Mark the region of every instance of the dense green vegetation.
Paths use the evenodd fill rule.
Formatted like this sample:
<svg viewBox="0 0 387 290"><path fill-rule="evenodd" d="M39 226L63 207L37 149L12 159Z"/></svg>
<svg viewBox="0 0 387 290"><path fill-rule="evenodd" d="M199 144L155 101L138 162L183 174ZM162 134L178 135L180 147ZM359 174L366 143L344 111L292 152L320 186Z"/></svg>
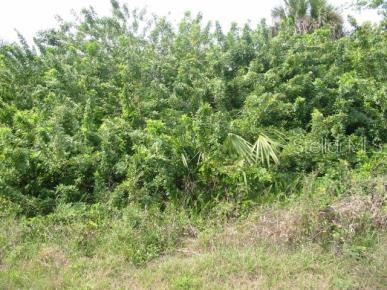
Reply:
<svg viewBox="0 0 387 290"><path fill-rule="evenodd" d="M241 28L234 25L225 35L218 24L214 29L202 22L202 17L186 15L176 30L166 19L141 20L145 17L138 11L131 12L113 1L113 16L99 18L92 9L82 11L78 22L62 22L59 29L42 32L35 37L36 51L28 47L27 43L2 45L0 55L1 128L0 139L0 194L21 207L21 212L30 216L52 211L58 204L80 202L111 202L118 206L134 203L162 205L169 202L201 208L214 201L231 198L238 202L259 200L270 187L272 192L286 194L286 188L304 174L314 171L321 175L356 166L374 151L380 151L386 140L386 38L383 23L377 27L367 25L359 27L344 37L336 40L330 27L319 28L312 33L297 33L286 20L275 36L264 22L254 29L247 25ZM253 143L259 136L270 143L281 143L275 155L281 161L274 165L246 162L246 156L236 155L226 140L230 133ZM325 152L318 147L323 141L353 146ZM261 148L255 152L265 154L267 149Z"/></svg>
<svg viewBox="0 0 387 290"><path fill-rule="evenodd" d="M385 178L387 170L387 57L386 18L377 25L358 25L352 18L350 31L345 31L341 15L324 0L290 0L272 12L277 20L273 27L262 21L257 27L232 25L228 32L223 32L219 24L204 23L201 15L186 14L177 27L165 18L152 17L112 0L112 16L99 17L92 8L83 10L73 22L59 20L59 27L36 34L32 47L20 35L20 43L0 44L0 266L0 288L41 288L77 287L78 283L90 283L93 270L115 272L103 281L106 285L88 284L84 287L120 287L119 283L141 283L136 287L150 287L147 270L133 270L137 278L129 279L120 267L126 263L138 267L163 254L182 246L188 235L217 244L217 234L225 230L224 224L257 212L256 206L283 207L291 213L294 204L302 204L301 223L295 227L301 232L286 247L289 257L283 261L289 267L320 263L321 278L300 282L305 287L384 288L383 272L372 270L375 265L383 265L383 261L371 260L369 249L382 249L386 244ZM192 289L204 287L209 281L195 279L228 251L233 258L215 279L241 268L246 276L258 274L249 268L257 265L248 257L252 251L261 259L271 260L265 252L267 241L239 252L229 247L206 255L192 270L173 278L174 264L158 269L166 288ZM375 273L374 280L361 280L349 269L358 261L362 270ZM334 204L343 200L355 207L353 216L344 218ZM356 1L357 5L378 8L385 17L385 1ZM274 265L283 259L278 249L270 248ZM281 287L281 281L266 279L262 287ZM50 271L31 286L37 271L44 274L47 265ZM269 277L281 267L265 268L263 276ZM292 274L279 271L281 277L291 284ZM334 219L324 214L333 208ZM370 207L364 206L358 211L359 200ZM300 277L308 274L308 269L299 272ZM237 285L225 283L221 289ZM337 260L344 268L337 271ZM305 261L296 260L305 253ZM105 268L113 260L112 270ZM325 286L319 279L329 280ZM305 242L305 249L296 248Z"/></svg>

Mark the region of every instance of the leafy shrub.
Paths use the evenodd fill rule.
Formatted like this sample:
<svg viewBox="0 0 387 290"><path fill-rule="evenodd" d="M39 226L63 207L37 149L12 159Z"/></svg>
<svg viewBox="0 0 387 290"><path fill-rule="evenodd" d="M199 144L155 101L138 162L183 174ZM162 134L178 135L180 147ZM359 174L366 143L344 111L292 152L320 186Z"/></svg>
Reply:
<svg viewBox="0 0 387 290"><path fill-rule="evenodd" d="M176 27L163 18L149 19L112 0L113 14L107 17L100 17L91 9L83 10L75 21L59 23L59 27L36 34L34 50L21 38L20 44L0 44L0 195L20 206L23 214L31 216L50 213L61 203L91 203L106 202L121 207L135 203L163 208L169 203L193 207L200 210L221 200L257 200L270 190L282 196L291 194L293 185L306 173L316 172L320 175L331 174L344 163L350 169L373 160L373 154L386 144L386 42L384 24L355 26L353 31L343 34L337 11L323 1L317 8L329 13L330 19L303 10L309 25L300 27L303 22L286 5L281 15L282 21L272 28L262 21L256 28L232 26L229 32L223 33L219 24L214 29L203 23L202 15L192 16L189 12ZM225 149L231 140L234 151ZM312 7L318 2L306 1ZM344 145L335 150L335 144Z"/></svg>

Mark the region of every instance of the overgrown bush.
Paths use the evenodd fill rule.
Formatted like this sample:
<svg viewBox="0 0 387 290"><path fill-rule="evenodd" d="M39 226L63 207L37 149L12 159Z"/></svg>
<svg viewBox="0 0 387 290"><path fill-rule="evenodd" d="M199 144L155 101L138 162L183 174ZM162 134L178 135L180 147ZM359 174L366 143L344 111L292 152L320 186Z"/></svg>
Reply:
<svg viewBox="0 0 387 290"><path fill-rule="evenodd" d="M220 26L203 23L202 15L192 16L188 12L176 28L165 18L149 18L139 11L129 11L126 6L112 0L112 16L99 17L93 9L82 10L76 20L71 22L61 21L59 27L36 34L32 48L21 38L20 44L1 44L0 49L0 195L20 207L23 214L31 216L52 212L59 204L108 202L120 207L136 203L145 207L156 204L162 209L169 203L202 209L220 200L257 201L269 191L288 196L305 173L316 172L322 176L345 164L349 169L361 165L385 144L387 136L386 125L386 53L385 20L379 25L355 25L351 32L337 34L340 22L331 6L324 6L333 18L316 17L308 14L308 29L294 29L299 23L288 8L281 24L273 28L263 22L256 27L233 25L228 33L224 33ZM252 150L254 157L227 149L227 136L238 136L248 144L253 144L263 136L269 140L264 150ZM274 156L270 147L278 143Z"/></svg>

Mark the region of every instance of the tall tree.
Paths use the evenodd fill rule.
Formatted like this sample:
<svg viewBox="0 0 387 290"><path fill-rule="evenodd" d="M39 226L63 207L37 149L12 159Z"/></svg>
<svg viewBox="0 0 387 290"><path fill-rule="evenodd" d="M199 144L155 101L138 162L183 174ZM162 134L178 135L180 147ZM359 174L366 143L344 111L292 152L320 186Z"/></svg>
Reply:
<svg viewBox="0 0 387 290"><path fill-rule="evenodd" d="M331 5L325 0L284 0L284 5L277 7L272 10L272 16L276 19L278 23L285 21L295 26L296 33L305 33L310 32L325 25L330 25L333 29L336 37L341 33L343 21L341 15L338 13L336 8Z"/></svg>
<svg viewBox="0 0 387 290"><path fill-rule="evenodd" d="M387 0L355 0L354 5L359 9L377 9L379 13L385 17L387 17Z"/></svg>

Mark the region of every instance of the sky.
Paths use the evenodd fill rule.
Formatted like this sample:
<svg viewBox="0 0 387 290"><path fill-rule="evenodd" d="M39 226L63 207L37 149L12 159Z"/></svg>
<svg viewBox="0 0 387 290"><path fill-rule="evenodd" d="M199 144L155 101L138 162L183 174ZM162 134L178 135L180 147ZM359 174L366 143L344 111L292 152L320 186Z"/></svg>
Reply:
<svg viewBox="0 0 387 290"><path fill-rule="evenodd" d="M109 15L111 8L109 0L0 0L0 40L4 40L8 42L17 40L16 28L28 41L31 41L36 32L53 27L56 25L55 15L59 15L66 20L72 19L72 15L71 10L78 11L84 7L93 6L99 15ZM232 22L243 24L250 20L252 24L258 23L262 18L266 18L271 24L271 9L276 6L282 3L282 0L169 0L121 0L120 3L127 3L130 8L142 8L146 7L148 12L163 16L169 15L169 19L176 22L183 16L184 12L189 10L194 13L201 12L206 20L219 20L226 31ZM360 14L351 12L360 22L367 21L376 22L379 18L375 11L367 11ZM330 2L344 11L343 7L348 6L349 0L337 0Z"/></svg>

